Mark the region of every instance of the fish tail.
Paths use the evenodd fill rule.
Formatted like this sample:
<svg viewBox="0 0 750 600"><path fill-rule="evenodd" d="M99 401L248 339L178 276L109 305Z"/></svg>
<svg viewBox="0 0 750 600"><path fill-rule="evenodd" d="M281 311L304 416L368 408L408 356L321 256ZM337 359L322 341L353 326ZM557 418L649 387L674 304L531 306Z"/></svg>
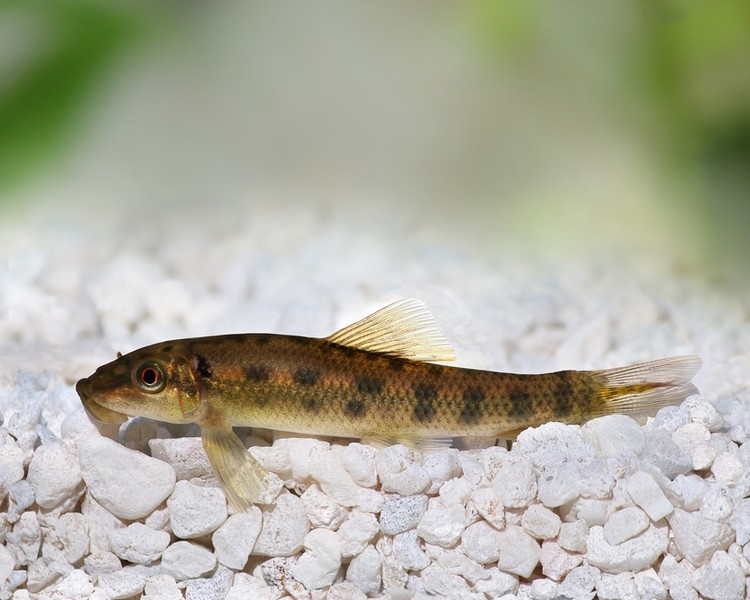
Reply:
<svg viewBox="0 0 750 600"><path fill-rule="evenodd" d="M652 413L663 407L681 402L685 398L699 392L690 381L701 367L702 361L698 356L677 356L608 370L594 371L593 376L601 386L596 393L601 404L600 414L623 413L627 414Z"/></svg>

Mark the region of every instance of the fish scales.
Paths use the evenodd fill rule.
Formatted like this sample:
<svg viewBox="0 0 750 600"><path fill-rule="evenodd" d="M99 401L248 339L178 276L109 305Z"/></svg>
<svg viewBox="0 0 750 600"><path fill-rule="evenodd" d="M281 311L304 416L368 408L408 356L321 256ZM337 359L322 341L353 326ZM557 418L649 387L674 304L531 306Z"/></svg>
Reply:
<svg viewBox="0 0 750 600"><path fill-rule="evenodd" d="M513 435L523 429L549 421L580 422L596 416L618 412L633 414L655 411L662 406L678 402L697 390L689 382L700 366L698 357L674 357L613 369L594 371L563 371L534 375L495 372L446 366L435 362L453 360L454 353L422 303L412 299L395 303L323 339L273 334L238 334L168 341L136 350L100 367L93 375L78 382L76 389L87 411L94 421L117 424L135 415L176 423L198 423L208 458L230 502L239 510L246 510L261 498L267 473L232 430L233 426L252 426L306 434L401 442L426 449L442 445L448 437Z"/></svg>

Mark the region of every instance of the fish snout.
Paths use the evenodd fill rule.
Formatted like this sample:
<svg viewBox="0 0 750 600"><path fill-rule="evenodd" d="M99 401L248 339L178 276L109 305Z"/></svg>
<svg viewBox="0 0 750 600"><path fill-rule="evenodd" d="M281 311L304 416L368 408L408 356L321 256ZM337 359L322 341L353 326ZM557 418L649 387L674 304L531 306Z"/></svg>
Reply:
<svg viewBox="0 0 750 600"><path fill-rule="evenodd" d="M75 388L78 395L82 398L86 398L90 396L90 383L89 378L83 378L77 382Z"/></svg>

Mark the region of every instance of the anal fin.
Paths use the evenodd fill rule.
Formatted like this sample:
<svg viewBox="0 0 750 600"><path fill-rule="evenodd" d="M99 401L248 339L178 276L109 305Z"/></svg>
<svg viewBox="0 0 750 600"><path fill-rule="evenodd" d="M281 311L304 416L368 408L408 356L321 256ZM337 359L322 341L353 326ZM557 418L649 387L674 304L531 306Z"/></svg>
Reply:
<svg viewBox="0 0 750 600"><path fill-rule="evenodd" d="M244 512L260 500L265 479L268 472L251 454L229 426L222 427L202 427L202 440L204 448L215 473L229 501L236 510Z"/></svg>

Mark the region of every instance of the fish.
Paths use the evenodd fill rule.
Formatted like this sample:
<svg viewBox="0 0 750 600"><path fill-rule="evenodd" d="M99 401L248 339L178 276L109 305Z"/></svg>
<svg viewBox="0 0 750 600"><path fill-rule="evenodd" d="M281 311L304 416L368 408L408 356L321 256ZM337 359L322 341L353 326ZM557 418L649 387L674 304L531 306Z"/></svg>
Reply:
<svg viewBox="0 0 750 600"><path fill-rule="evenodd" d="M260 501L267 472L248 450L231 428L246 426L319 436L358 438L378 444L402 443L424 450L447 447L453 438L468 436L513 437L526 428L552 421L578 423L611 413L644 414L678 402L698 391L690 382L702 364L698 356L677 356L608 370L568 370L539 374L516 374L458 367L441 364L455 359L455 353L424 303L412 297L395 302L324 338L276 334L232 334L174 340L153 344L117 357L77 383L76 390L90 418L101 423L119 425L132 416L146 417L164 422L200 424L202 443L217 478L234 509L244 511Z"/></svg>

